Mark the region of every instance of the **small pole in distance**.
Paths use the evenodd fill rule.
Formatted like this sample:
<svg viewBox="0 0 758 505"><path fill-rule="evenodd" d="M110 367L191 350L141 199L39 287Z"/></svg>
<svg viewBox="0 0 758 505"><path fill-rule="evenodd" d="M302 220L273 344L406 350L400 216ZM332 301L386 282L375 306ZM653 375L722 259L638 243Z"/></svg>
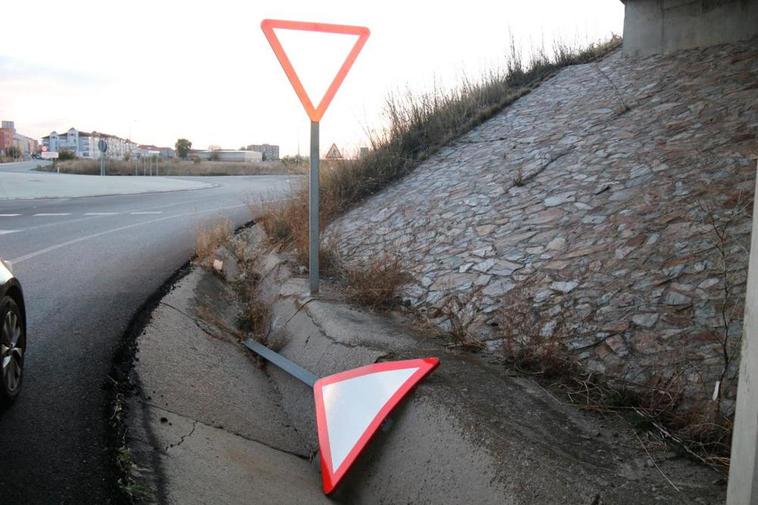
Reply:
<svg viewBox="0 0 758 505"><path fill-rule="evenodd" d="M319 149L319 122L311 121L311 128L310 172L309 177L309 286L311 295L317 295L319 291L319 237L320 233L319 226L319 160L320 156Z"/></svg>

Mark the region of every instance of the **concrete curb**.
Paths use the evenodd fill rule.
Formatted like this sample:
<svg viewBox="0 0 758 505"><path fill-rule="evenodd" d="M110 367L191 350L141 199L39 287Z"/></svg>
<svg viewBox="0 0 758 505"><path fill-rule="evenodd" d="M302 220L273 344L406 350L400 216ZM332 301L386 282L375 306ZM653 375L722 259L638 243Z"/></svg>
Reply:
<svg viewBox="0 0 758 505"><path fill-rule="evenodd" d="M319 488L318 473L311 463L300 435L291 424L280 405L280 398L270 378L257 366L254 358L231 336L203 320L201 308L211 309L224 325L232 325L239 312L234 288L218 276L193 266L158 303L144 329L138 337L133 369L130 379L136 390L129 402L127 425L127 444L134 461L133 476L138 485L150 491L148 499L138 501L167 504L246 504L252 501L283 505L293 503L328 503Z"/></svg>

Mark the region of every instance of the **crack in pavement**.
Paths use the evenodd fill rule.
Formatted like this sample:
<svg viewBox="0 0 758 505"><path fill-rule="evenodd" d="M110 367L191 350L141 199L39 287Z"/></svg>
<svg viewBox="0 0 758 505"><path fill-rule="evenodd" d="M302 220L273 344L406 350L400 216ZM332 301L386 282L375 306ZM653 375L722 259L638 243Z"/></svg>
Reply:
<svg viewBox="0 0 758 505"><path fill-rule="evenodd" d="M164 450L165 453L168 453L168 450L172 448L180 446L182 443L194 433L197 427L198 421L193 419L193 421L192 419L193 425L190 431L190 432L185 435L181 436L180 441L175 444L171 444L167 446Z"/></svg>
<svg viewBox="0 0 758 505"><path fill-rule="evenodd" d="M180 441L175 444L171 444L161 451L164 454L168 454L168 449L179 446L189 437L193 434L198 424L211 428L223 431L251 442L259 444L276 451L293 456L306 461L311 461L312 456L309 456L310 452L299 453L282 448L265 441L222 427L210 425L172 410L168 408L159 406L142 399L137 400L144 406L172 414L178 417L193 421L193 428L189 433L181 437Z"/></svg>

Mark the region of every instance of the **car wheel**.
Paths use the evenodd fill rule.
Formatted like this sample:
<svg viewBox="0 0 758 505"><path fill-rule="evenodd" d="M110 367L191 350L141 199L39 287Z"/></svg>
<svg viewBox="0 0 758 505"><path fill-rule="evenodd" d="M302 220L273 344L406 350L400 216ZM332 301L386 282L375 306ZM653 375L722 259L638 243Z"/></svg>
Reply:
<svg viewBox="0 0 758 505"><path fill-rule="evenodd" d="M19 308L13 299L7 296L0 301L0 397L4 403L9 403L15 399L20 390L23 377L23 369L26 346L26 334L23 320Z"/></svg>

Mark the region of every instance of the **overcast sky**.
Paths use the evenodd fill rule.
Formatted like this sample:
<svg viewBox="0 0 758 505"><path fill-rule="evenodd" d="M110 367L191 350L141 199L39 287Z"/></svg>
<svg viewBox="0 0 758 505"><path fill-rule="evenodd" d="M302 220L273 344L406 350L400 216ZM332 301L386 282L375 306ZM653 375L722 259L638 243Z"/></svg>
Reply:
<svg viewBox="0 0 758 505"><path fill-rule="evenodd" d="M283 154L308 153L309 121L259 28L262 18L277 18L369 26L372 35L321 123L322 153L334 142L348 152L366 143L366 130L381 128L383 102L388 93L406 90L417 92L455 86L463 76L472 79L503 66L511 37L527 52L542 46L549 50L556 39L577 46L623 32L623 4L617 0L516 0L455 2L324 0L231 1L153 1L136 0L113 2L39 0L7 3L2 8L0 59L0 119L15 120L18 132L34 137L74 127L132 137L137 142L172 146L178 137L188 137L198 149L214 144L233 149L251 143L279 143ZM278 31L284 45L314 102L318 101L355 40L352 36L308 34Z"/></svg>

